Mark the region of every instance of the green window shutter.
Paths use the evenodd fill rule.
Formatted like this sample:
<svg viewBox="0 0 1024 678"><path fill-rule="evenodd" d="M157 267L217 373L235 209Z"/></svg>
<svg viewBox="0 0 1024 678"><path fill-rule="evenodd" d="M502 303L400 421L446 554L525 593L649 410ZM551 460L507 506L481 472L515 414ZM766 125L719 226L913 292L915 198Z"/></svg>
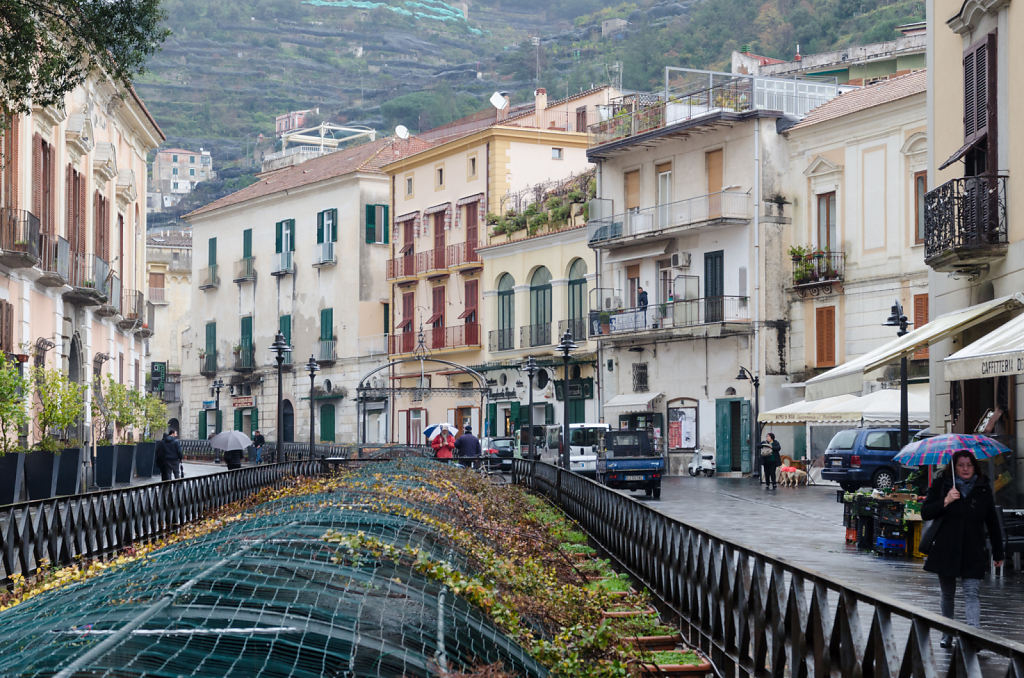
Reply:
<svg viewBox="0 0 1024 678"><path fill-rule="evenodd" d="M317 243L320 244L325 242L324 237L324 212L319 212L317 215Z"/></svg>
<svg viewBox="0 0 1024 678"><path fill-rule="evenodd" d="M740 441L741 471L747 473L752 471L751 446L753 441L751 441L751 403L747 400L743 400L740 405Z"/></svg>
<svg viewBox="0 0 1024 678"><path fill-rule="evenodd" d="M223 414L222 410L216 410L216 432L219 433L223 430Z"/></svg>
<svg viewBox="0 0 1024 678"><path fill-rule="evenodd" d="M215 265L217 257L217 248L216 237L208 239L208 265Z"/></svg>
<svg viewBox="0 0 1024 678"><path fill-rule="evenodd" d="M287 344L291 345L291 319L290 315L284 315L280 317L279 324L279 329L284 337Z"/></svg>
<svg viewBox="0 0 1024 678"><path fill-rule="evenodd" d="M253 331L253 320L251 316L246 316L241 318L241 340L240 342L243 347L251 347L253 343L252 333Z"/></svg>
<svg viewBox="0 0 1024 678"><path fill-rule="evenodd" d="M331 242L337 242L338 226L338 211L335 207L330 210L331 216L331 227L330 238Z"/></svg>
<svg viewBox="0 0 1024 678"><path fill-rule="evenodd" d="M251 411L251 416L250 425L251 429L249 433L251 438L259 428L258 409L259 408L253 407Z"/></svg>
<svg viewBox="0 0 1024 678"><path fill-rule="evenodd" d="M207 411L204 410L199 413L198 418L198 437L200 440L204 440L208 438L207 429Z"/></svg>
<svg viewBox="0 0 1024 678"><path fill-rule="evenodd" d="M242 431L243 415L243 410L235 408L234 413L234 430L238 431Z"/></svg>
<svg viewBox="0 0 1024 678"><path fill-rule="evenodd" d="M320 407L320 442L335 442L335 407L331 404L326 404Z"/></svg>
<svg viewBox="0 0 1024 678"><path fill-rule="evenodd" d="M290 251L294 252L295 250L296 233L295 226L295 219L287 220L289 232L290 239Z"/></svg>
<svg viewBox="0 0 1024 678"><path fill-rule="evenodd" d="M554 424L554 406L550 403L545 403L545 424Z"/></svg>
<svg viewBox="0 0 1024 678"><path fill-rule="evenodd" d="M275 253L282 253L283 233L283 222L277 222L275 225Z"/></svg>
<svg viewBox="0 0 1024 678"><path fill-rule="evenodd" d="M386 244L389 243L389 205L383 205L382 208L383 215L382 236L383 234L382 242Z"/></svg>
<svg viewBox="0 0 1024 678"><path fill-rule="evenodd" d="M365 207L366 236L366 243L375 243L376 227L375 221L376 215L375 205L367 204Z"/></svg>
<svg viewBox="0 0 1024 678"><path fill-rule="evenodd" d="M206 324L206 345L205 352L209 355L215 352L216 348L216 322L211 322Z"/></svg>
<svg viewBox="0 0 1024 678"><path fill-rule="evenodd" d="M510 403L510 419L514 428L519 426L520 418L520 410L521 408L518 402L514 401Z"/></svg>
<svg viewBox="0 0 1024 678"><path fill-rule="evenodd" d="M333 339L333 309L331 308L321 309L321 326L320 339L323 341L328 341Z"/></svg>
<svg viewBox="0 0 1024 678"><path fill-rule="evenodd" d="M243 230L243 258L250 258L252 255L252 228Z"/></svg>
<svg viewBox="0 0 1024 678"><path fill-rule="evenodd" d="M496 435L497 405L496 403L489 403L487 406L487 412L486 431L485 435L492 436Z"/></svg>

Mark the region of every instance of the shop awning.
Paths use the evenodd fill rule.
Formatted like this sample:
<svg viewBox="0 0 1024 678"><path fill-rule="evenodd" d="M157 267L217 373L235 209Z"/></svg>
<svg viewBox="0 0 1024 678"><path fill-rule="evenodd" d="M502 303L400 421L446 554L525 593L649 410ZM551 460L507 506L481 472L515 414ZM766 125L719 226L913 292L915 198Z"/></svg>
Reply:
<svg viewBox="0 0 1024 678"><path fill-rule="evenodd" d="M813 415L812 421L821 422L846 422L877 425L898 425L900 420L900 389L882 389L863 396L817 408ZM908 420L911 425L920 426L927 426L930 420L929 393L929 384L908 384Z"/></svg>
<svg viewBox="0 0 1024 678"><path fill-rule="evenodd" d="M760 422L780 424L787 423L804 423L812 420L815 410L822 407L827 407L842 402L857 399L853 394L842 394L837 396L816 400L802 400L771 410L759 413L758 418Z"/></svg>
<svg viewBox="0 0 1024 678"><path fill-rule="evenodd" d="M1024 374L1024 315L1019 315L981 338L944 359L944 377L948 381L983 378L1005 375Z"/></svg>
<svg viewBox="0 0 1024 678"><path fill-rule="evenodd" d="M646 259L652 257L664 255L670 242L664 241L663 242L641 246L623 248L614 250L603 258L605 263L613 263L639 259Z"/></svg>
<svg viewBox="0 0 1024 678"><path fill-rule="evenodd" d="M615 410L619 413L642 412L654 410L654 401L662 397L663 394L659 392L642 392L638 393L619 394L610 399L604 406L607 414L608 410Z"/></svg>
<svg viewBox="0 0 1024 678"><path fill-rule="evenodd" d="M847 393L862 393L865 373L873 371L911 354L921 347L940 340L999 314L1024 307L1024 295L1018 293L941 315L930 322L874 350L862 355L807 381L805 391L809 399L819 399Z"/></svg>

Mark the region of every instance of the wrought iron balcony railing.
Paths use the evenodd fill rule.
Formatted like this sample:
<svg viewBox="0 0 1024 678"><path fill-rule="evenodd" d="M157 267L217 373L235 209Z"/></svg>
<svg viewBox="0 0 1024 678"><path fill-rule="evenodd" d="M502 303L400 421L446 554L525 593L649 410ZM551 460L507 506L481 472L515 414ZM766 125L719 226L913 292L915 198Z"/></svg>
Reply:
<svg viewBox="0 0 1024 678"><path fill-rule="evenodd" d="M23 210L4 208L0 208L0 256L8 265L28 268L38 263L41 257L40 248L40 223L38 218L30 212Z"/></svg>
<svg viewBox="0 0 1024 678"><path fill-rule="evenodd" d="M255 257L244 257L238 260L235 265L235 271L234 282L239 283L256 280L256 274Z"/></svg>
<svg viewBox="0 0 1024 678"><path fill-rule="evenodd" d="M543 323L520 326L520 347L523 348L551 345L551 322Z"/></svg>
<svg viewBox="0 0 1024 678"><path fill-rule="evenodd" d="M509 327L489 331L489 350L492 352L516 349L515 342L514 328Z"/></svg>
<svg viewBox="0 0 1024 678"><path fill-rule="evenodd" d="M323 265L336 263L335 252L335 242L315 243L314 256L315 265Z"/></svg>
<svg viewBox="0 0 1024 678"><path fill-rule="evenodd" d="M678 329L713 323L752 323L749 296L713 296L650 305L646 307L634 307L602 312L590 311L590 335L609 335L663 329Z"/></svg>
<svg viewBox="0 0 1024 678"><path fill-rule="evenodd" d="M217 352L214 350L210 350L200 355L199 360L200 364L199 369L200 373L205 376L217 374Z"/></svg>
<svg viewBox="0 0 1024 678"><path fill-rule="evenodd" d="M389 335L388 342L389 350L389 354L395 354L410 353L415 350L417 343L417 333L411 330Z"/></svg>
<svg viewBox="0 0 1024 678"><path fill-rule="evenodd" d="M566 320L560 320L558 326L558 334L560 338L568 330L575 341L579 341L587 339L588 335L588 323L586 318L573 318Z"/></svg>
<svg viewBox="0 0 1024 678"><path fill-rule="evenodd" d="M334 363L337 359L337 340L331 339L332 340L320 339L317 343L317 360L322 363Z"/></svg>
<svg viewBox="0 0 1024 678"><path fill-rule="evenodd" d="M1006 203L1006 175L990 176L983 175L953 179L925 194L925 263L937 271L949 271L982 264L1004 257L1008 242L1008 229Z"/></svg>
<svg viewBox="0 0 1024 678"><path fill-rule="evenodd" d="M43 273L39 280L40 284L51 286L62 286L70 280L70 259L71 251L69 241L59 236L43 233L40 238L42 246L41 266Z"/></svg>
<svg viewBox="0 0 1024 678"><path fill-rule="evenodd" d="M168 304L169 302L166 295L166 288L162 287L150 287L149 290L150 296L150 300L153 304L162 305Z"/></svg>
<svg viewBox="0 0 1024 678"><path fill-rule="evenodd" d="M218 264L209 264L200 272L201 278L199 288L202 289L209 289L219 287Z"/></svg>
<svg viewBox="0 0 1024 678"><path fill-rule="evenodd" d="M828 251L792 257L792 285L798 290L827 286L843 281L845 273L845 252Z"/></svg>
<svg viewBox="0 0 1024 678"><path fill-rule="evenodd" d="M279 276L289 274L293 272L294 268L293 253L290 251L281 252L275 253L272 275Z"/></svg>
<svg viewBox="0 0 1024 678"><path fill-rule="evenodd" d="M236 349L235 353L234 370L246 372L255 370L255 347L250 343L244 342Z"/></svg>
<svg viewBox="0 0 1024 678"><path fill-rule="evenodd" d="M607 213L610 201L603 199L590 200L590 219L587 224L587 241L593 247L600 247L604 241L615 241L620 238L639 237L660 232L666 229L690 226L720 219L748 220L753 218L752 198L748 192L729 190L613 215Z"/></svg>

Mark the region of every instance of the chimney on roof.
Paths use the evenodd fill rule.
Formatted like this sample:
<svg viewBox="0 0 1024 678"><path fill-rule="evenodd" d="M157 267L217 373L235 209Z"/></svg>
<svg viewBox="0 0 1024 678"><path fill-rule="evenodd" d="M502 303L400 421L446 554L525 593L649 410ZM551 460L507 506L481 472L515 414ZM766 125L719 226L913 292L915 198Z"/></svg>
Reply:
<svg viewBox="0 0 1024 678"><path fill-rule="evenodd" d="M796 54L793 60L798 62L802 60L802 57L800 53L800 48L799 43L797 43L796 50Z"/></svg>
<svg viewBox="0 0 1024 678"><path fill-rule="evenodd" d="M534 91L535 101L535 112L537 116L540 116L547 107L547 93L545 88L539 88ZM540 124L538 118L537 124Z"/></svg>

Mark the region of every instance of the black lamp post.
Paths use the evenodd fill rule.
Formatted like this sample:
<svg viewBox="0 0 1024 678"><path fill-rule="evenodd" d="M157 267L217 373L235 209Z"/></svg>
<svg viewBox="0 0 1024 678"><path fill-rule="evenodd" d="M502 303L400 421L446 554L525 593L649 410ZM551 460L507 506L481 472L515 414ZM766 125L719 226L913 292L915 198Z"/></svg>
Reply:
<svg viewBox="0 0 1024 678"><path fill-rule="evenodd" d="M567 330L563 335L560 342L556 348L562 355L564 371L563 398L563 411L562 466L566 471L570 470L569 429L569 383L570 379L569 366L569 359L570 353L578 348L573 339L572 333Z"/></svg>
<svg viewBox="0 0 1024 678"><path fill-rule="evenodd" d="M221 421L220 413L219 400L220 393L224 386L224 383L222 379L218 377L213 382L211 386L215 393L215 420L214 425L215 433L219 433Z"/></svg>
<svg viewBox="0 0 1024 678"><path fill-rule="evenodd" d="M320 369L318 363L312 354L306 365L310 378L310 417L309 440L309 460L314 459L314 443L315 419L314 388L315 374Z"/></svg>
<svg viewBox="0 0 1024 678"><path fill-rule="evenodd" d="M283 408L283 379L282 375L284 362L286 354L291 352L292 348L286 341L283 333L279 331L276 335L273 343L270 348L275 354L276 358L278 379L277 390L277 450L276 461L286 461L283 445L282 410Z"/></svg>
<svg viewBox="0 0 1024 678"><path fill-rule="evenodd" d="M529 446L529 458L534 460L535 452L535 448L533 424L533 379L539 369L533 356L529 356L519 368L528 376L528 424Z"/></svg>
<svg viewBox="0 0 1024 678"><path fill-rule="evenodd" d="M752 425L752 449L753 461L752 465L760 483L761 473L760 455L758 449L760 441L758 415L759 417L759 377L753 374L741 365L737 377L738 380L750 380L753 386L754 392L754 413Z"/></svg>
<svg viewBox="0 0 1024 678"><path fill-rule="evenodd" d="M905 447L909 443L908 406L908 360L905 353L901 356L900 367L900 447ZM890 316L882 326L898 327L897 336L902 337L908 333L908 319L904 314L902 305L897 299L892 306Z"/></svg>

